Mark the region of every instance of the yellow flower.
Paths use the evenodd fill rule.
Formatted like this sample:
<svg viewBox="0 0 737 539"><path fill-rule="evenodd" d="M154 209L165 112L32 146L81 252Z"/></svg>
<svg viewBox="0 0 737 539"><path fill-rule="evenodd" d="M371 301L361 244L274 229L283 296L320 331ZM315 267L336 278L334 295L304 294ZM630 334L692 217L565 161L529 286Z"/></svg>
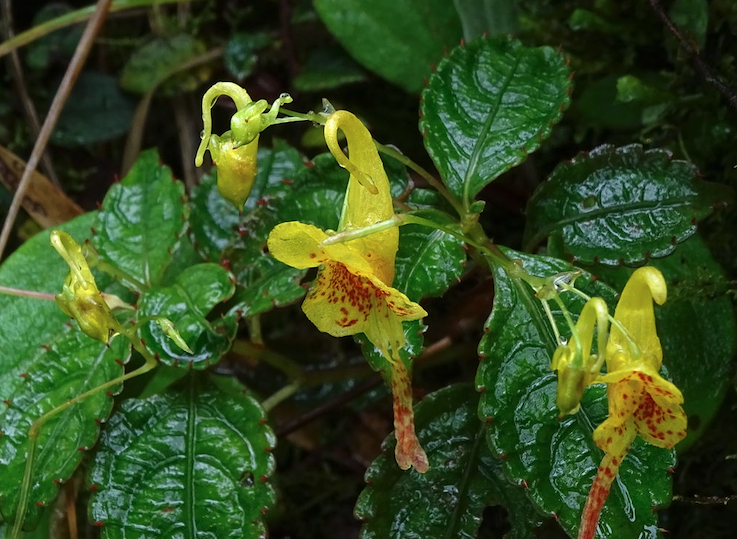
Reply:
<svg viewBox="0 0 737 539"><path fill-rule="evenodd" d="M676 386L662 378L658 372L662 364L662 349L656 332L653 301L662 305L667 299L666 283L660 271L651 267L643 267L635 271L626 284L616 308L614 319L619 323L612 326L606 349L607 374L599 377L596 382L606 382L610 416L594 431L594 441L605 453L584 508L578 539L589 539L594 537L599 516L621 464L638 434L646 441L659 447L670 449L686 436L687 418L682 408L683 396Z"/></svg>
<svg viewBox="0 0 737 539"><path fill-rule="evenodd" d="M217 170L217 186L221 195L238 209L242 209L252 189L257 172L257 156L259 133L271 125L278 122L276 118L280 105L293 101L288 94L282 94L272 105L267 113L269 106L266 100L253 101L244 89L233 83L218 82L204 94L202 102L203 123L204 127L201 142L195 158L195 163L198 167L202 165L205 151L209 149L213 163ZM232 98L236 106L236 113L232 116L230 124L231 129L220 136L211 133L212 125L210 111L216 99L223 94Z"/></svg>
<svg viewBox="0 0 737 539"><path fill-rule="evenodd" d="M70 267L70 272L65 280L61 294L56 295L55 299L58 305L63 312L76 320L81 330L91 338L107 343L114 330L113 326L115 322L109 307L98 289L93 275L78 243L66 232L55 230L50 235L51 244Z"/></svg>
<svg viewBox="0 0 737 539"><path fill-rule="evenodd" d="M427 458L415 436L410 375L399 354L405 343L402 322L420 319L427 314L424 309L391 286L394 276L394 266L399 234L395 227L342 243L321 245L330 235L316 227L298 222L288 222L277 225L269 235L268 246L272 255L286 264L298 268L320 267L316 280L301 308L319 330L337 337L364 333L370 342L378 348L391 367L391 383L394 399L394 421L397 439L396 458L402 470L413 466L422 473L428 469ZM329 148L339 163L351 172L338 231L362 228L392 218L393 211L389 182L370 133L354 115L346 111L337 111L328 118L325 127L325 138ZM346 135L351 159L344 155L338 143L338 129Z"/></svg>

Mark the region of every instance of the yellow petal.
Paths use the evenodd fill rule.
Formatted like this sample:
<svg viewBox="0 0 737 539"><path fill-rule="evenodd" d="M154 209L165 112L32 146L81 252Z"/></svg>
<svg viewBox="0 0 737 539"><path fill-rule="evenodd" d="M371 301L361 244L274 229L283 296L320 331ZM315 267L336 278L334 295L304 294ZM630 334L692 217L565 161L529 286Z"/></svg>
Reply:
<svg viewBox="0 0 737 539"><path fill-rule="evenodd" d="M257 172L257 162L258 136L250 143L236 147L226 134L218 145L211 143L210 149L217 172L217 186L221 195L238 209L242 209L252 189Z"/></svg>
<svg viewBox="0 0 737 539"><path fill-rule="evenodd" d="M405 341L402 321L419 319L427 315L424 309L417 304L410 301L405 295L367 274L356 271L339 262L329 261L320 270L314 285L303 304L303 311L319 330L335 336L343 336L364 333L371 342L382 350L390 360L389 347L397 350L404 346Z"/></svg>
<svg viewBox="0 0 737 539"><path fill-rule="evenodd" d="M635 270L625 286L613 317L622 324L641 352L641 358L632 353L630 340L624 335L616 325L612 326L607 348L607 365L609 373L626 368L627 360L647 361L656 372L662 364L662 349L656 331L653 303L663 304L667 298L667 287L661 272L655 268L646 266Z"/></svg>
<svg viewBox="0 0 737 539"><path fill-rule="evenodd" d="M329 237L325 232L315 226L297 222L279 223L270 233L267 241L267 245L270 252L276 259L290 266L300 269L315 267L333 260L338 261L356 270L369 274L373 272L372 266L364 258L361 252L354 249L347 244L337 244L321 247L320 244Z"/></svg>
<svg viewBox="0 0 737 539"><path fill-rule="evenodd" d="M348 169L351 173L346 195L340 226L340 230L360 228L389 219L394 213L388 178L370 133L362 123L349 111L337 111L329 116L325 126L325 139L329 149L340 165ZM394 274L394 262L398 246L398 228L391 228L354 241L358 250L365 254L371 254L376 274L385 284L391 285ZM338 129L345 134L348 145L349 157L345 156L338 142Z"/></svg>

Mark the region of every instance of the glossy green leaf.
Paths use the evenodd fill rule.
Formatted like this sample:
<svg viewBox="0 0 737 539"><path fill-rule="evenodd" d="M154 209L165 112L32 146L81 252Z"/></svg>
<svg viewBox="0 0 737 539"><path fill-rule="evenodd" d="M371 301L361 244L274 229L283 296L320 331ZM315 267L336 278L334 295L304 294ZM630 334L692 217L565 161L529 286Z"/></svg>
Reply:
<svg viewBox="0 0 737 539"><path fill-rule="evenodd" d="M192 214L190 220L193 234L198 250L210 260L219 260L224 249L236 239L238 224L241 218L238 211L220 195L216 187L216 172L203 177L192 196ZM273 148L258 148L258 170L250 196L243 210L247 213L266 204L270 201L289 197L294 176L304 168L304 159L296 150L283 141L276 139Z"/></svg>
<svg viewBox="0 0 737 539"><path fill-rule="evenodd" d="M294 87L298 90L304 92L312 92L333 89L343 85L366 80L366 73L358 65L339 48L319 48L309 52L307 59L299 74L293 80Z"/></svg>
<svg viewBox="0 0 737 539"><path fill-rule="evenodd" d="M216 305L229 299L233 294L235 287L230 274L222 267L213 263L206 263L192 266L178 275L173 285L165 287L155 287L149 290L142 296L139 307L140 317L163 316L172 322L177 331L193 352L192 354L186 352L167 336L156 321L147 322L141 329L141 336L149 350L159 356L161 362L168 365L202 369L217 362L229 348L236 331L235 317L231 316L208 320L207 316Z"/></svg>
<svg viewBox="0 0 737 539"><path fill-rule="evenodd" d="M481 396L479 415L491 423L488 440L493 452L503 458L506 475L513 481L526 486L528 497L543 514L554 515L565 530L574 537L578 528L582 509L603 454L595 445L592 438L593 429L607 417L606 389L600 385L589 387L585 393L578 413L559 421L556 403L556 377L549 367L556 343L551 327L532 289L517 277L498 267L494 269L495 291L494 307L485 327L479 350L481 361L476 380ZM668 506L671 496L670 468L674 465L674 452L648 445L638 438L624 461L602 513L599 529L605 532L603 537L628 537L653 538L658 536L655 508ZM571 266L559 260L508 251L508 256L520 260L529 274L545 277L571 270ZM585 273L576 280L576 286L588 295L601 297L611 302L617 293ZM562 295L563 300L572 313L579 313L585 302L576 295ZM556 315L559 327L566 328L559 311Z"/></svg>
<svg viewBox="0 0 737 539"><path fill-rule="evenodd" d="M418 92L422 89L423 81L431 72L431 67L442 58L444 51L456 45L462 38L460 21L452 3L446 0L315 0L315 7L323 22L353 57L361 64L388 80L401 86L409 92Z"/></svg>
<svg viewBox="0 0 737 539"><path fill-rule="evenodd" d="M57 338L68 318L53 301L0 294L0 349L10 352L0 355L0 401L7 399L24 381L17 375L27 372L42 344L46 344ZM54 294L59 293L70 269L49 243L50 229L31 238L10 255L0 268L0 284L7 287ZM56 228L70 233L80 244L91 235L90 226L96 216L93 211ZM104 289L109 280L98 276L97 281L99 289Z"/></svg>
<svg viewBox="0 0 737 539"><path fill-rule="evenodd" d="M449 234L420 225L407 225L400 228L400 241L395 264L395 281L394 286L415 302L424 297L442 295L449 287L460 279L466 262L466 252L462 241ZM440 212L432 212L419 210L413 214L452 227L454 223L453 219Z"/></svg>
<svg viewBox="0 0 737 539"><path fill-rule="evenodd" d="M267 33L260 33L240 32L231 37L227 43L223 59L226 68L233 77L238 80L242 80L251 75L258 61L258 52L266 46L272 43L272 39Z"/></svg>
<svg viewBox="0 0 737 539"><path fill-rule="evenodd" d="M89 475L94 494L90 502L90 519L101 527L103 539L138 537L211 537L221 539L254 539L264 537L266 532L262 517L276 500L268 480L274 470L275 463L271 451L276 441L259 404L246 394L225 391L198 375L191 375L176 389L143 400L133 399L124 402L118 412L112 416L99 444L99 448Z"/></svg>
<svg viewBox="0 0 737 539"><path fill-rule="evenodd" d="M732 303L726 293L729 286L725 274L701 238L697 234L679 246L673 254L664 258L650 261L649 264L661 270L668 284L668 298L666 303L656 309L657 327L669 376L685 396L683 407L689 417L687 438L675 447L681 452L688 448L700 437L719 408L731 383L737 331ZM634 270L627 268L597 268L597 275L620 291Z"/></svg>
<svg viewBox="0 0 737 539"><path fill-rule="evenodd" d="M550 253L586 264L599 262L607 265L638 264L652 257L661 257L673 252L677 244L691 236L696 231L696 222L711 214L715 206L723 204L731 198L731 191L722 185L697 180L697 170L688 162L676 160L665 150L644 150L639 144L618 148L604 146L558 166L547 181L538 188L528 203L525 245L532 246L548 236Z"/></svg>
<svg viewBox="0 0 737 539"><path fill-rule="evenodd" d="M170 73L184 63L203 53L206 49L205 43L188 34L180 34L170 37L158 37L134 52L123 68L120 78L120 86L125 90L133 93L144 94L152 90L169 77ZM207 77L207 68L198 67L176 75L161 88L164 94L173 95L195 90L200 83Z"/></svg>
<svg viewBox="0 0 737 539"><path fill-rule="evenodd" d="M60 146L72 148L110 140L120 137L128 131L134 114L134 104L130 98L121 92L114 77L98 72L89 71L81 73L60 116L50 141Z"/></svg>
<svg viewBox="0 0 737 539"><path fill-rule="evenodd" d="M130 343L122 337L112 339L109 346L88 337L71 325L61 324L55 338L45 343L26 363L27 371L20 374L21 383L1 406L0 417L0 511L4 520L12 523L18 507L29 447L28 433L34 421L67 401L116 378L123 374L122 366L130 356ZM42 426L36 447L33 471L30 481L31 488L27 502L26 525L32 528L39 518L43 507L53 500L59 489L59 483L66 481L81 462L84 451L94 445L100 428L100 422L108 416L112 407L110 395L120 391L122 383L95 394L49 418Z"/></svg>
<svg viewBox="0 0 737 539"><path fill-rule="evenodd" d="M533 538L532 528L540 524L540 519L521 488L508 482L502 471L501 463L492 456L485 442L486 430L485 424L480 423L477 414L478 395L469 384L459 384L444 388L427 396L416 408L415 421L418 438L427 452L430 465L429 471L423 474L413 471L402 471L397 467L393 454L395 441L392 435L384 446L384 452L367 470L365 478L368 485L356 502L355 515L364 522L360 537L364 539L449 538L476 538L484 509L492 505L503 505L513 528L503 536L507 539Z"/></svg>
<svg viewBox="0 0 737 539"><path fill-rule="evenodd" d="M259 314L300 299L306 292L300 283L308 271L299 270L286 265L267 255L256 255L246 272L241 273L241 282L248 284L239 288L231 302L233 306L230 312L245 317Z"/></svg>
<svg viewBox="0 0 737 539"><path fill-rule="evenodd" d="M184 188L181 182L174 180L170 169L160 164L156 150L147 150L142 154L122 181L113 185L106 196L94 226L97 234L93 239L93 244L103 259L124 271L145 285L157 284L171 261L172 253L185 229L188 210L184 196Z"/></svg>
<svg viewBox="0 0 737 539"><path fill-rule="evenodd" d="M422 94L420 129L424 136L425 146L449 190L468 204L482 188L507 170L523 162L530 153L539 147L543 139L547 137L569 103L571 88L570 73L562 54L549 47L531 48L510 37L481 38L455 49L439 65Z"/></svg>

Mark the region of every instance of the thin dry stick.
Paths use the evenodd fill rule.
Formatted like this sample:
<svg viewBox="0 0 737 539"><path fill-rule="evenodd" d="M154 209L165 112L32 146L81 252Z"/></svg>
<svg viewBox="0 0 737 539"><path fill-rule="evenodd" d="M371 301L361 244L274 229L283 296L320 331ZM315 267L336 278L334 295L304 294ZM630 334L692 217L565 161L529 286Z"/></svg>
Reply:
<svg viewBox="0 0 737 539"><path fill-rule="evenodd" d="M669 30L682 45L690 57L695 67L706 81L716 88L727 100L732 107L737 109L737 93L720 78L703 58L697 49L681 32L678 28L671 20L665 11L659 0L650 0L650 4L655 12Z"/></svg>
<svg viewBox="0 0 737 539"><path fill-rule="evenodd" d="M30 130L33 137L37 137L40 131L40 125L37 112L28 92L23 71L17 51L13 50L10 55L8 62L18 95L21 101ZM5 41L14 38L13 20L10 0L2 0L2 15L3 29L2 36ZM58 187L60 187L60 183L55 171L49 154L44 152L41 163L45 173L50 180Z"/></svg>
<svg viewBox="0 0 737 539"><path fill-rule="evenodd" d="M9 238L11 230L22 203L23 198L30 182L32 174L35 170L64 105L79 74L86 60L94 40L107 14L112 0L98 0L94 14L89 21L52 103L19 184L0 234L0 259L1 259Z"/></svg>

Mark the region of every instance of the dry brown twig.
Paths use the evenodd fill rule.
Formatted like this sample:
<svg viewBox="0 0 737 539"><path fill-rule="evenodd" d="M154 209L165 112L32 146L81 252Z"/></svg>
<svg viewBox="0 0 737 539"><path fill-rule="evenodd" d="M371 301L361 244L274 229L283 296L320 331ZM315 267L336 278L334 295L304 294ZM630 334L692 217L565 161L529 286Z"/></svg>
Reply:
<svg viewBox="0 0 737 539"><path fill-rule="evenodd" d="M5 220L0 237L0 259L4 252L14 223L31 180L32 175L36 168L65 103L87 58L95 38L99 31L110 7L112 0L98 0L94 14L87 23L84 32L55 96L35 144Z"/></svg>

